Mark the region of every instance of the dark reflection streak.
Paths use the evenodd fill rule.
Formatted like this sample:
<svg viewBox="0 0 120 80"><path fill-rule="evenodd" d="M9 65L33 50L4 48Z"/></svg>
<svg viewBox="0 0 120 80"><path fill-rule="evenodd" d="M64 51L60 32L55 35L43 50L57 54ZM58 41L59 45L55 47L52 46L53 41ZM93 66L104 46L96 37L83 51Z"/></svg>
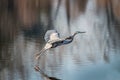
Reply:
<svg viewBox="0 0 120 80"><path fill-rule="evenodd" d="M70 25L71 19L71 18L70 14L71 16L70 11L71 13L70 6L70 0L66 0L65 6L66 4L66 11L67 21L68 29L70 30L67 30L71 33Z"/></svg>
<svg viewBox="0 0 120 80"><path fill-rule="evenodd" d="M35 68L33 68L43 76L47 78L47 79L54 80L62 80L55 77L51 77L46 74L41 70L39 66L35 66Z"/></svg>
<svg viewBox="0 0 120 80"><path fill-rule="evenodd" d="M62 0L58 0L58 2L55 15L55 20L56 20L59 10Z"/></svg>
<svg viewBox="0 0 120 80"><path fill-rule="evenodd" d="M44 73L40 68L38 64L39 64L40 58L43 54L42 52L37 60L37 63L35 67L34 68L36 71L40 73L40 74L48 79L53 80L62 80L55 77L51 77Z"/></svg>

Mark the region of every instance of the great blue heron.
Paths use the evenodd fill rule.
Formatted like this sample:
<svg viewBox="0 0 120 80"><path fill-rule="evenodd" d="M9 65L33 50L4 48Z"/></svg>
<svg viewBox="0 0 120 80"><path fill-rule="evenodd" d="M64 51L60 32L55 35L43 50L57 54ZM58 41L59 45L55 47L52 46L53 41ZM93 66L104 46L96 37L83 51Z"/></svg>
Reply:
<svg viewBox="0 0 120 80"><path fill-rule="evenodd" d="M47 43L46 44L42 50L37 54L36 55L36 59L39 59L40 57L44 52L45 51L51 48L55 48L55 47L67 44L71 43L73 40L75 35L79 33L86 33L84 32L76 31L74 34L70 36L63 39L60 38L59 33L55 30L48 30L45 35L44 38Z"/></svg>

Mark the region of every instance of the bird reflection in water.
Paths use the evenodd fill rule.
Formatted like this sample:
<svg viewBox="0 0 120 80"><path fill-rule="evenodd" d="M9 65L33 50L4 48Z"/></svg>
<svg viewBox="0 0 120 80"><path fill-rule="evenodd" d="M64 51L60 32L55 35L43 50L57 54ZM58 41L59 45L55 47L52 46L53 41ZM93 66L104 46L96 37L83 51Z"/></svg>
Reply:
<svg viewBox="0 0 120 80"><path fill-rule="evenodd" d="M41 74L41 75L50 80L62 80L55 77L51 77L46 74L41 70L39 66L35 66L34 69Z"/></svg>
<svg viewBox="0 0 120 80"><path fill-rule="evenodd" d="M61 39L59 33L55 30L48 30L45 35L44 38L46 42L46 45L44 47L40 52L36 54L36 57L35 57L37 61L39 60L42 54L44 54L45 51L51 49L51 48L55 48L62 45L68 44L72 42L75 36L76 35L80 33L86 33L84 32L76 31L74 34L68 37L62 39L62 37ZM41 73L39 74L41 74L45 77L51 80L61 80L54 77L50 77L40 70L39 65L38 67L38 63L35 67L35 70L39 72Z"/></svg>

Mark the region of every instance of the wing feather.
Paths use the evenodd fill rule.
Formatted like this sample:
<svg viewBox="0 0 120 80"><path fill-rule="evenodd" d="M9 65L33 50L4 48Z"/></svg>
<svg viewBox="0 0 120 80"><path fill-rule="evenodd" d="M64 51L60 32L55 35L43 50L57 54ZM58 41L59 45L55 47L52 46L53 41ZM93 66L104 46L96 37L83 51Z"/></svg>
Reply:
<svg viewBox="0 0 120 80"><path fill-rule="evenodd" d="M44 38L47 43L49 40L55 40L60 38L58 37L60 37L58 32L55 30L48 30L45 34ZM52 34L57 34L55 36ZM51 37L52 37L52 38L51 39Z"/></svg>

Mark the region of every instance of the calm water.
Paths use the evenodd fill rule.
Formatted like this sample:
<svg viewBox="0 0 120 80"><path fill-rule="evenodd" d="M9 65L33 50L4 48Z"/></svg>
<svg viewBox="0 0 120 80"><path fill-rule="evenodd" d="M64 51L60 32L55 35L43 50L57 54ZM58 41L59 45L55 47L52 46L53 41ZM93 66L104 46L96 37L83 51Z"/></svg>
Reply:
<svg viewBox="0 0 120 80"><path fill-rule="evenodd" d="M59 31L62 38L68 36L76 31L86 31L86 33L77 35L72 43L67 45L58 47L54 49L52 49L46 52L46 54L42 56L39 62L39 65L42 71L44 71L47 75L56 77L63 80L119 80L120 78L120 54L119 43L118 34L112 28L112 34L114 34L114 38L112 35L111 37L110 32L108 28L106 15L104 11L101 11L101 13L96 13L96 6L94 0L89 0L87 4L87 5L85 13L81 14L73 23L71 23L70 31L68 31L67 23L66 19L65 10L64 6L61 6L59 12L57 19L54 21L55 29ZM35 53L42 49L45 43L43 39L44 34L40 35L42 33L38 34L32 33L33 36L29 35L31 32L26 33L22 31L20 31L20 32L15 39L11 42L1 44L1 50L0 52L2 57L0 61L0 80L47 80L37 72L34 69L35 62L34 57ZM114 42L112 38L113 37L115 40L116 45L113 44Z"/></svg>

